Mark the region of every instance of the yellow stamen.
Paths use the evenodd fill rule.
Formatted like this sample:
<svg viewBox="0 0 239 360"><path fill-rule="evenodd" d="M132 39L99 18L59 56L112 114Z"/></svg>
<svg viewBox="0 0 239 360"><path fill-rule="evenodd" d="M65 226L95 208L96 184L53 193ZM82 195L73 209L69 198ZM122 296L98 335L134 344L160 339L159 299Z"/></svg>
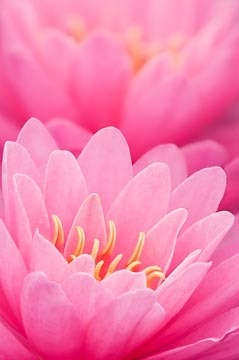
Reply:
<svg viewBox="0 0 239 360"><path fill-rule="evenodd" d="M53 222L54 228L53 236L52 240L52 244L59 248L64 245L64 234L63 227L61 221L57 215L52 215Z"/></svg>
<svg viewBox="0 0 239 360"><path fill-rule="evenodd" d="M122 254L118 254L110 264L109 266L106 274L105 277L109 275L114 272L117 266L123 257L123 255Z"/></svg>
<svg viewBox="0 0 239 360"><path fill-rule="evenodd" d="M78 237L78 241L76 249L75 248L74 254L76 257L82 254L84 249L85 243L85 234L83 229L79 226L77 226L76 229L77 229Z"/></svg>
<svg viewBox="0 0 239 360"><path fill-rule="evenodd" d="M155 278L162 279L160 280L165 280L165 276L162 272L156 271L155 271L151 273L146 277L147 281L147 286L150 287L151 283L151 281Z"/></svg>
<svg viewBox="0 0 239 360"><path fill-rule="evenodd" d="M141 264L141 262L137 260L138 261L134 261L127 266L126 269L132 271L139 265Z"/></svg>
<svg viewBox="0 0 239 360"><path fill-rule="evenodd" d="M128 261L127 264L128 265L135 261L139 260L140 257L144 246L145 240L145 234L144 232L140 232L138 239L138 241L134 251L132 255Z"/></svg>
<svg viewBox="0 0 239 360"><path fill-rule="evenodd" d="M98 239L94 239L94 242L91 253L91 257L95 260L96 260L98 254L100 243Z"/></svg>
<svg viewBox="0 0 239 360"><path fill-rule="evenodd" d="M148 275L153 272L156 271L162 272L162 269L160 267L156 266L150 266L146 268L145 267L144 271L146 275Z"/></svg>
<svg viewBox="0 0 239 360"><path fill-rule="evenodd" d="M94 272L94 276L97 280L101 280L100 273L101 270L104 264L104 261L102 260L100 261L96 264Z"/></svg>
<svg viewBox="0 0 239 360"><path fill-rule="evenodd" d="M113 252L116 240L116 228L114 222L110 220L109 223L109 232L108 241L105 248L102 252L101 255L106 255L110 256L112 253Z"/></svg>

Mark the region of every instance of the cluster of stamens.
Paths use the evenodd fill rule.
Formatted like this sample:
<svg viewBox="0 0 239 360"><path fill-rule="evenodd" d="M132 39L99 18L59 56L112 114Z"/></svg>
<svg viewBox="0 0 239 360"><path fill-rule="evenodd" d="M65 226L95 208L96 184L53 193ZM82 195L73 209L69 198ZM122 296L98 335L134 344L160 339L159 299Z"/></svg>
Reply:
<svg viewBox="0 0 239 360"><path fill-rule="evenodd" d="M109 221L109 228L108 239L105 248L100 252L100 242L98 239L94 239L93 245L90 254L95 263L94 277L100 281L116 271L117 267L123 258L123 254L117 254L111 261L111 256L114 250L116 242L116 227L113 221ZM140 231L136 246L132 254L123 267L124 269L135 272L141 263L140 259L145 243L145 233ZM64 244L64 233L62 224L59 218L55 215L53 215L54 230L52 242L60 251ZM81 226L76 226L77 234L77 244L74 251L67 260L70 262L84 253L85 241L85 233ZM150 287L153 279L165 280L165 277L161 268L155 265L156 266L150 266L141 271L145 272L148 287Z"/></svg>

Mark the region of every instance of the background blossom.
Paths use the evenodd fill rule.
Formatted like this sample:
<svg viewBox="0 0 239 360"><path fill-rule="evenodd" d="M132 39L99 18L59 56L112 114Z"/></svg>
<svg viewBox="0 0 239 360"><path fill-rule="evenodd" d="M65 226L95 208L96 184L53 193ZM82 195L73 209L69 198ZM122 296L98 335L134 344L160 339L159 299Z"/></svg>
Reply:
<svg viewBox="0 0 239 360"><path fill-rule="evenodd" d="M238 64L239 56L238 45L238 1L234 0L199 1L175 0L149 0L145 1L123 0L108 0L74 1L62 0L60 6L56 0L24 0L20 2L15 0L2 0L0 53L1 59L0 87L1 91L0 108L4 123L9 121L13 137L18 127L33 115L44 121L53 121L50 126L55 132L60 133L55 129L61 125L56 118L71 120L91 132L108 125L114 125L121 129L126 137L134 158L138 157L145 151L160 143L171 142L183 144L199 137L214 137L215 128L209 128L224 118L224 114L238 98L239 84ZM238 118L232 122L225 118L224 125L231 135L238 124ZM224 138L221 134L217 139L224 143ZM228 148L231 149L231 142L227 142ZM9 126L7 132L5 138L9 135Z"/></svg>
<svg viewBox="0 0 239 360"><path fill-rule="evenodd" d="M54 140L39 121L32 119L24 126L16 142L6 142L2 165L2 196L0 210L3 214L0 223L0 332L1 336L0 353L7 359L96 359L199 359L224 358L236 359L238 352L239 321L238 296L238 243L235 239L238 223L228 232L233 224L233 215L225 211L216 212L225 189L225 174L220 167L205 168L188 177L184 158L176 146L163 145L157 149L162 162L155 162L151 153L146 154L132 166L128 145L120 132L114 128L103 128L91 138L77 160L70 152L59 150ZM234 244L234 253L228 245ZM227 243L223 240L227 233Z"/></svg>

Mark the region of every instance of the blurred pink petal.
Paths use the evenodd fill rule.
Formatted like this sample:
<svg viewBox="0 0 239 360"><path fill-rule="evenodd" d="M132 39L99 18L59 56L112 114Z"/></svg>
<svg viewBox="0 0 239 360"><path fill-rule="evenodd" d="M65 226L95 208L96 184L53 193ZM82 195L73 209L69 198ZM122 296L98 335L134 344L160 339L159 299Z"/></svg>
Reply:
<svg viewBox="0 0 239 360"><path fill-rule="evenodd" d="M175 0L102 0L91 0L87 2L80 0L62 0L60 6L56 0L25 0L22 4L15 0L3 0L0 19L1 27L0 53L1 57L0 86L1 95L0 104L0 114L9 122L19 127L29 118L35 116L46 122L56 119L65 119L79 125L78 133L94 132L104 126L113 125L121 129L128 140L134 160L152 147L164 142L175 142L179 145L204 138L213 138L226 147L234 154L238 142L228 140L233 128L238 127L238 116L225 134L223 130L231 121L233 110L239 97L238 49L235 45L239 39L238 16L238 0L212 0L209 5L206 0L199 1ZM59 141L59 146L68 148L79 154L85 143L85 139L77 144L76 133L72 145L68 138L64 140L65 125L61 123L62 129L52 125ZM1 136L2 141L15 137L15 128L10 126ZM67 137L74 131L68 130ZM225 120L224 113L230 114Z"/></svg>

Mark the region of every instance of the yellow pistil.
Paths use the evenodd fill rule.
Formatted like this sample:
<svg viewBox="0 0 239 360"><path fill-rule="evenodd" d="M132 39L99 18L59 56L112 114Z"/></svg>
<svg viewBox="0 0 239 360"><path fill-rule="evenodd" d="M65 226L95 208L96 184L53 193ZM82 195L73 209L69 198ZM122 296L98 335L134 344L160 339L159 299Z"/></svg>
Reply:
<svg viewBox="0 0 239 360"><path fill-rule="evenodd" d="M99 251L100 247L100 242L98 239L94 239L93 245L90 254L95 263L94 277L98 280L102 280L117 270L119 264L123 258L123 254L118 254L111 260L110 258L114 250L116 239L116 227L113 221L109 221L109 229L108 240L106 245L102 252ZM139 271L137 269L141 263L140 259L145 243L145 233L140 231L135 248L132 253L124 268L129 271ZM62 224L58 216L53 215L54 232L53 233L52 243L59 249L64 245L64 233ZM68 262L74 261L76 258L84 253L85 241L85 233L81 226L76 226L77 234L77 242L75 250L69 257ZM145 273L147 286L152 288L152 280L157 279L164 280L165 276L159 266L153 265L141 270Z"/></svg>

